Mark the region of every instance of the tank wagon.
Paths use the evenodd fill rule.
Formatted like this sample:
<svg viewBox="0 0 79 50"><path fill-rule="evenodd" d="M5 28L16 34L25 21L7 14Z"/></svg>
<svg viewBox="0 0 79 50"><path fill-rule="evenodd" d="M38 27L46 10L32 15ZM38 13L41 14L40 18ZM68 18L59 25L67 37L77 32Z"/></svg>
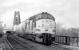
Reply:
<svg viewBox="0 0 79 50"><path fill-rule="evenodd" d="M40 42L47 45L52 43L52 40L55 41L53 40L55 38L55 32L56 32L56 23L55 23L55 18L50 14L46 12L43 12L36 15L35 15L27 19L29 19L23 22L23 24L21 24L18 26L15 27L15 31L20 34L23 35L23 37L27 38L27 39L30 39L34 41ZM18 29L16 29L17 27ZM21 25L21 26L20 25ZM20 26L20 27L19 27ZM17 31L16 30L17 30ZM53 39L52 39L53 38Z"/></svg>

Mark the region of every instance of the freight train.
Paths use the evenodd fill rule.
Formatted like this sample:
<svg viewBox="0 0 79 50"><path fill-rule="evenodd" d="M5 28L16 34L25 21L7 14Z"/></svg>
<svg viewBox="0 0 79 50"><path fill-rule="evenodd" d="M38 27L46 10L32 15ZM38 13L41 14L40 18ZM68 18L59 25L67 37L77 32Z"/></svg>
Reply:
<svg viewBox="0 0 79 50"><path fill-rule="evenodd" d="M21 24L17 25L14 26L14 31L19 35L17 36L22 36L28 39L30 39L34 41L40 42L47 45L53 43L51 42L55 40L56 26L55 18L50 14L46 12L41 12L43 13L39 13L29 18L23 22ZM52 38L53 38L53 39L52 40Z"/></svg>

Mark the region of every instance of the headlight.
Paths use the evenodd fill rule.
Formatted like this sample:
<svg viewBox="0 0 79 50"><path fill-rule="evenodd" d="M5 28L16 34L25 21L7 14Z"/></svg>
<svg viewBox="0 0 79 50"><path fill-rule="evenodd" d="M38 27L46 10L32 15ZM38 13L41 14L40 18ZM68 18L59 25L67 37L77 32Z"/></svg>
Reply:
<svg viewBox="0 0 79 50"><path fill-rule="evenodd" d="M48 29L44 30L47 31L48 31Z"/></svg>

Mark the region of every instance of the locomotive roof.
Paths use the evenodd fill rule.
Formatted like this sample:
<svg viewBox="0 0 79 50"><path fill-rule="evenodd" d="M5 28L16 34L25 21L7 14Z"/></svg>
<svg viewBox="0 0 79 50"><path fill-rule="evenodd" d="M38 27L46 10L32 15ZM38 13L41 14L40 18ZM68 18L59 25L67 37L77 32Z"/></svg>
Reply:
<svg viewBox="0 0 79 50"><path fill-rule="evenodd" d="M41 12L43 13L40 13L29 18L29 20L31 20L35 21L41 19L51 19L55 21L55 18L50 14L46 12Z"/></svg>

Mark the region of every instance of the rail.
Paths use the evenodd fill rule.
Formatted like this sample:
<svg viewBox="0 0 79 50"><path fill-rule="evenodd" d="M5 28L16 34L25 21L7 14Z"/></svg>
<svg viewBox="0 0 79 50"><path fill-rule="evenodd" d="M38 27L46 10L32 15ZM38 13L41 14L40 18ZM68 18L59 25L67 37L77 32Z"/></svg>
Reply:
<svg viewBox="0 0 79 50"><path fill-rule="evenodd" d="M17 37L12 36L7 38L10 40L9 42L13 40L14 42L12 43L16 42L17 43L16 46L17 44L16 48L18 46L24 49L29 50L34 50L30 47L29 46L26 42L22 42L24 41L18 39ZM14 47L15 49L15 44Z"/></svg>
<svg viewBox="0 0 79 50"><path fill-rule="evenodd" d="M13 47L7 39L7 38L6 36L5 40L8 44L11 49L11 50L15 50L14 49Z"/></svg>

